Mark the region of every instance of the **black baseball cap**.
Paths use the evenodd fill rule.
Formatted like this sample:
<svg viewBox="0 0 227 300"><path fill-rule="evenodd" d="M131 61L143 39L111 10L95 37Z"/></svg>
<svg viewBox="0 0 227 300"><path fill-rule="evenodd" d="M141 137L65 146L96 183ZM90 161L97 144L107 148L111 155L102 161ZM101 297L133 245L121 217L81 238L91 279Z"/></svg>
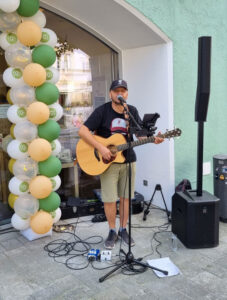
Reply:
<svg viewBox="0 0 227 300"><path fill-rule="evenodd" d="M122 87L126 89L127 91L128 89L127 82L125 80L119 79L117 80L115 80L111 83L110 90L115 90L117 88Z"/></svg>

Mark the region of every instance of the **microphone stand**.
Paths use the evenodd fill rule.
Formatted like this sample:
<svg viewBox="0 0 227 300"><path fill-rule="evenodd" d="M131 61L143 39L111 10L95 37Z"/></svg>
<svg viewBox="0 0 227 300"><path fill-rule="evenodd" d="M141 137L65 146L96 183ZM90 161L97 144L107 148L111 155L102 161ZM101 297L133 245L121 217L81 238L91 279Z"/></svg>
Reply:
<svg viewBox="0 0 227 300"><path fill-rule="evenodd" d="M123 253L125 257L123 261L119 264L112 270L105 275L100 278L99 277L99 282L102 282L108 277L119 269L125 266L126 264L132 271L134 265L138 265L145 268L149 268L164 273L162 274L168 275L168 271L162 270L151 266L147 263L142 262L141 259L135 259L133 254L131 250L131 211L132 213L131 204L131 162L130 158L131 150L131 135L132 135L131 131L130 120L132 120L138 130L142 130L141 126L137 123L133 116L130 112L127 106L128 105L125 105L123 101L120 101L122 106L124 106L124 111L128 116L128 151L127 155L129 159L129 168L128 172L129 184L128 189L129 187L128 193L129 191L129 223L128 221L129 238L128 251L127 253L122 249L119 251Z"/></svg>

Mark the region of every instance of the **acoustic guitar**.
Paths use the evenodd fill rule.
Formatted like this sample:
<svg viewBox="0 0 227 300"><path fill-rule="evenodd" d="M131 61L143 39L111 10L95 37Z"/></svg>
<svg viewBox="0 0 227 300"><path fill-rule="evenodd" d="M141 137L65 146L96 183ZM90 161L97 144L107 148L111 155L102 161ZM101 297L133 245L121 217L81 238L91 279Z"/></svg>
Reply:
<svg viewBox="0 0 227 300"><path fill-rule="evenodd" d="M129 143L127 143L125 137L121 134L116 133L108 138L104 138L96 135L93 136L98 142L109 148L113 156L110 161L105 160L101 155L98 150L94 148L94 147L87 143L82 139L79 140L76 147L76 156L79 164L82 170L86 173L90 175L99 175L103 173L113 162L118 163L122 163L126 160L122 153L125 150L129 148ZM165 139L169 139L175 137L181 136L181 130L177 128L177 129L172 130L157 136ZM156 137L153 136L139 140L133 141L131 143L131 147L142 145L148 143L154 143Z"/></svg>

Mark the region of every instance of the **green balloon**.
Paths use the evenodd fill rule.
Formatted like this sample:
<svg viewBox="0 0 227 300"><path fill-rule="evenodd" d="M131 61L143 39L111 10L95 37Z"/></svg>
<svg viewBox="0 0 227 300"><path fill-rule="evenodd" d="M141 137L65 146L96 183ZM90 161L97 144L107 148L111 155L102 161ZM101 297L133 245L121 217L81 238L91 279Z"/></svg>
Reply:
<svg viewBox="0 0 227 300"><path fill-rule="evenodd" d="M49 119L48 121L40 125L38 125L38 136L41 138L48 140L50 142L51 142L59 137L60 131L60 127L58 123L56 121L52 120Z"/></svg>
<svg viewBox="0 0 227 300"><path fill-rule="evenodd" d="M50 105L57 101L59 97L59 91L55 84L49 83L45 83L38 87L37 87L35 91L36 97L37 100L42 102L48 105Z"/></svg>
<svg viewBox="0 0 227 300"><path fill-rule="evenodd" d="M60 199L59 195L55 192L52 192L48 197L41 199L39 199L39 209L41 209L48 212L52 212L52 211L57 209L60 205Z"/></svg>
<svg viewBox="0 0 227 300"><path fill-rule="evenodd" d="M40 4L39 1L40 0L20 0L20 4L17 10L17 13L22 16L26 17L30 17L36 14L39 9Z"/></svg>
<svg viewBox="0 0 227 300"><path fill-rule="evenodd" d="M39 172L40 174L48 177L52 177L57 176L60 172L62 167L61 162L58 158L54 156L50 156L47 160L39 162L38 164Z"/></svg>
<svg viewBox="0 0 227 300"><path fill-rule="evenodd" d="M49 66L53 65L56 59L56 54L53 48L54 47L52 47L48 45L41 45L36 47L35 47L33 51L32 52L32 61L35 63L41 64L44 68L51 67Z"/></svg>

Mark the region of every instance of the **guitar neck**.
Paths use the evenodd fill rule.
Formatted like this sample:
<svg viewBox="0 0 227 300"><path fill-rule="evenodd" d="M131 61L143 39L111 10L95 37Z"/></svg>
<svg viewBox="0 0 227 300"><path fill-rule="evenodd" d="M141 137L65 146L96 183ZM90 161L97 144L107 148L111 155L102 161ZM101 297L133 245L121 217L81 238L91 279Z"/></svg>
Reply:
<svg viewBox="0 0 227 300"><path fill-rule="evenodd" d="M132 141L131 143L131 147L134 147L148 143L154 143L155 139L155 138L156 137L153 136L143 139L135 141ZM117 148L118 151L123 151L129 148L129 143L125 143L125 144L118 145ZM160 137L164 137L164 135L160 135Z"/></svg>

